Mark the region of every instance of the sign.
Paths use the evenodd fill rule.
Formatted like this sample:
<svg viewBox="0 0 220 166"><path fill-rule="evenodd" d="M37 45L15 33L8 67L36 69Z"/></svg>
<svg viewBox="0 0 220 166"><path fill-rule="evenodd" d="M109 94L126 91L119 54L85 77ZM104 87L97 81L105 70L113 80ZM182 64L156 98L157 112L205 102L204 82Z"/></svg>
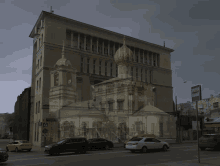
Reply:
<svg viewBox="0 0 220 166"><path fill-rule="evenodd" d="M48 123L43 123L43 127L48 127Z"/></svg>
<svg viewBox="0 0 220 166"><path fill-rule="evenodd" d="M197 121L192 121L192 128L193 130L197 130ZM198 122L199 129L200 131L200 122Z"/></svg>
<svg viewBox="0 0 220 166"><path fill-rule="evenodd" d="M192 102L202 100L201 93L201 85L196 85L198 86L191 87L191 90Z"/></svg>
<svg viewBox="0 0 220 166"><path fill-rule="evenodd" d="M48 131L45 127L42 131L42 133L46 134L47 132L48 134Z"/></svg>

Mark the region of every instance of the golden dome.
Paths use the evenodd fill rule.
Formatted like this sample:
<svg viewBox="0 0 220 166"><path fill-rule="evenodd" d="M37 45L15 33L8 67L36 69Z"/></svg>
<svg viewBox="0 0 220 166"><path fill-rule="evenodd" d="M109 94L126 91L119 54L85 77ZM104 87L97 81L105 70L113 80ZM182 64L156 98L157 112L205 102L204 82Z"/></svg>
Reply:
<svg viewBox="0 0 220 166"><path fill-rule="evenodd" d="M127 64L130 59L132 59L133 53L125 44L125 38L124 36L123 42L123 46L119 48L116 52L114 56L114 59L116 63L116 64L120 65L118 64Z"/></svg>

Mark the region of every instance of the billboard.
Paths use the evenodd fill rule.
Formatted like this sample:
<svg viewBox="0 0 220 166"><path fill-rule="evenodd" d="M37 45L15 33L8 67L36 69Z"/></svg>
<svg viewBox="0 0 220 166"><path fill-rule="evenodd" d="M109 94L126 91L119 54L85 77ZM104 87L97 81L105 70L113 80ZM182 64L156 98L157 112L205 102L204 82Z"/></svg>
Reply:
<svg viewBox="0 0 220 166"><path fill-rule="evenodd" d="M201 89L201 85L196 85L198 86L191 87L191 90L192 102L202 100Z"/></svg>

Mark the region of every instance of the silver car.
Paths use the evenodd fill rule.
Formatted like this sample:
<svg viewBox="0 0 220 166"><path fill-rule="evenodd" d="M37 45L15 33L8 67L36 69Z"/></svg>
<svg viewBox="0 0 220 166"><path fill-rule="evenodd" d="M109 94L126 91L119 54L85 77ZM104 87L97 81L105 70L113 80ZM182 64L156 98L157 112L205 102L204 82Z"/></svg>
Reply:
<svg viewBox="0 0 220 166"><path fill-rule="evenodd" d="M170 147L170 146L167 142L163 142L157 139L148 137L137 137L139 138L134 138L129 141L126 145L126 149L132 151L130 152L140 151L144 153L146 153L148 150L153 149L161 149L165 151L167 151Z"/></svg>

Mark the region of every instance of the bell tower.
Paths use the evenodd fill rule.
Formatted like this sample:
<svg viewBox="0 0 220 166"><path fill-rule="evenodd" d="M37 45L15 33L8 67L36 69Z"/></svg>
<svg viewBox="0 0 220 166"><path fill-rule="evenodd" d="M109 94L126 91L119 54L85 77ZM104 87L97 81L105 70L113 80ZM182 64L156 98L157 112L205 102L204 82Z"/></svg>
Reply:
<svg viewBox="0 0 220 166"><path fill-rule="evenodd" d="M71 103L76 102L76 69L72 67L72 65L69 60L65 58L64 51L65 53L64 46L64 40L63 42L62 55L61 59L58 60L54 66L53 70L50 72L51 88L50 87L49 102L50 107L49 113L53 116L59 117L58 110L65 106L70 104Z"/></svg>

